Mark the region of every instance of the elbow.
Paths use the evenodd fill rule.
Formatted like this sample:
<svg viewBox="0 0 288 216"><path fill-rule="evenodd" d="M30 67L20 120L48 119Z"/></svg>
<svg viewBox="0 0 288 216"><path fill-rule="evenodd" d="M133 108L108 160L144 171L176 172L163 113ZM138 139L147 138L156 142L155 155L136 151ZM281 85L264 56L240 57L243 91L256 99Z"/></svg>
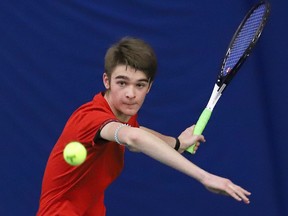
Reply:
<svg viewBox="0 0 288 216"><path fill-rule="evenodd" d="M141 129L137 128L133 128L133 130L131 130L131 131L127 136L126 147L130 150L128 151L137 152L141 152L141 138L142 136Z"/></svg>

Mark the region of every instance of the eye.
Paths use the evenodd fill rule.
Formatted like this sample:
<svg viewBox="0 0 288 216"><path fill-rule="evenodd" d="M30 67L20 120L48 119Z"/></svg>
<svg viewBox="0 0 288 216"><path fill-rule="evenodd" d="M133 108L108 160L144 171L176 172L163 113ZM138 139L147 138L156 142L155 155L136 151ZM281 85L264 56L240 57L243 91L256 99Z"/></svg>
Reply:
<svg viewBox="0 0 288 216"><path fill-rule="evenodd" d="M138 86L136 87L140 89L146 87L147 84L145 83L139 83L135 86Z"/></svg>
<svg viewBox="0 0 288 216"><path fill-rule="evenodd" d="M117 83L120 87L124 87L126 84L126 82L124 81L118 81Z"/></svg>

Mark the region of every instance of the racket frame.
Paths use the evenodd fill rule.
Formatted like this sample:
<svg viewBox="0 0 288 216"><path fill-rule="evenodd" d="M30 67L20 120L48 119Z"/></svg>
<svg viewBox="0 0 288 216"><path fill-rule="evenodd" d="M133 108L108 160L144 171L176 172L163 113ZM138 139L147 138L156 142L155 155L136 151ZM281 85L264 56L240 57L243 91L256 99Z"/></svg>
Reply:
<svg viewBox="0 0 288 216"><path fill-rule="evenodd" d="M225 83L225 85L224 89L231 81L252 51L257 42L260 37L263 30L267 22L267 20L270 14L271 8L271 7L268 1L264 0L263 0L253 6L245 16L238 27L231 40L221 66L221 69L216 82L220 89ZM263 18L261 24L258 28L253 38L248 47L235 65L227 75L222 75L228 58L229 57L235 41L237 37L241 31L246 22L256 9L262 5L266 6L265 7L265 13L263 14Z"/></svg>
<svg viewBox="0 0 288 216"><path fill-rule="evenodd" d="M266 24L268 18L270 14L270 5L268 1L263 0L253 6L247 13L241 22L233 36L230 42L226 53L224 58L222 62L221 69L211 95L209 99L208 104L202 112L195 126L193 134L197 135L201 135L207 124L212 114L213 110L223 93L226 88L238 71L252 51L255 45L260 37L263 30ZM225 69L226 62L231 52L234 42L241 31L242 28L253 12L256 9L261 5L265 5L265 13L263 14L263 18L261 24L258 28L254 36L254 37L245 51L233 68L223 77L223 72ZM191 146L185 150L193 155L195 152L194 148L195 144Z"/></svg>

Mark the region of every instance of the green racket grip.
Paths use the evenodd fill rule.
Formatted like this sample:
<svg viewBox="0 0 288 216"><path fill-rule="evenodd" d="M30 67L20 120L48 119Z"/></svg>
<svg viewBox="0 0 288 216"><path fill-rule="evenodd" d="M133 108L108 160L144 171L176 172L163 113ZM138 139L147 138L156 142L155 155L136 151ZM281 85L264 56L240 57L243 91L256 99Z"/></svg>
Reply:
<svg viewBox="0 0 288 216"><path fill-rule="evenodd" d="M211 116L212 112L210 109L206 108L205 108L201 114L195 126L193 134L194 133L196 135L201 135L207 124ZM187 151L192 154L196 152L194 150L195 144L193 144L193 145L186 149L186 151Z"/></svg>

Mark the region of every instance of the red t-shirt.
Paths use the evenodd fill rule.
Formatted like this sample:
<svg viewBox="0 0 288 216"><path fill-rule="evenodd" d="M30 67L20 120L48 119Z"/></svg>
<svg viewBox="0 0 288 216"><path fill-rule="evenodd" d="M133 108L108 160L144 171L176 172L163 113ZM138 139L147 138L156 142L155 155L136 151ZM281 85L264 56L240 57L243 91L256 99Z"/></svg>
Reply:
<svg viewBox="0 0 288 216"><path fill-rule="evenodd" d="M54 216L58 215L65 216L84 216L104 216L106 211L104 203L104 192L111 182L116 179L122 171L124 163L124 146L118 144L114 142L109 142L97 137L95 140L96 135L104 125L111 121L118 121L101 93L95 96L93 100L83 105L72 114L65 126L62 133L53 149L49 158L47 164L43 179L39 210L37 216ZM79 166L71 166L66 163L63 158L63 149L70 141L80 141L86 148L88 153L85 162ZM139 127L137 120L137 115L131 117L128 124L134 127Z"/></svg>

